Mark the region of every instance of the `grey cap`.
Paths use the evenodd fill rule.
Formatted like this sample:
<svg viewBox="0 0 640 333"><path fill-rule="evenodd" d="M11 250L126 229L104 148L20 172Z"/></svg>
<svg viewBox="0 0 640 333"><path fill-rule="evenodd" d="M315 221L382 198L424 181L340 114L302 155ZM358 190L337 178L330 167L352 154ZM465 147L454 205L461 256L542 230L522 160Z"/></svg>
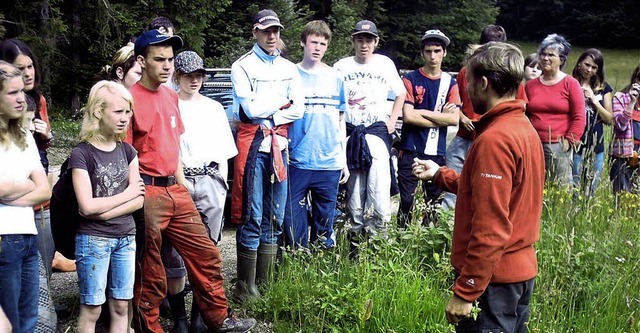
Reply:
<svg viewBox="0 0 640 333"><path fill-rule="evenodd" d="M175 71L186 74L192 73L198 71L204 71L204 65L203 60L196 52L192 51L183 51L176 56L174 60Z"/></svg>
<svg viewBox="0 0 640 333"><path fill-rule="evenodd" d="M358 34L370 34L376 37L379 37L378 32L378 30L376 26L372 21L366 20L362 20L357 23L354 28L352 33L352 37Z"/></svg>
<svg viewBox="0 0 640 333"><path fill-rule="evenodd" d="M431 30L427 30L423 36L421 40L423 41L427 39L437 39L443 42L446 47L450 44L450 39L443 33L439 30L437 29L433 29Z"/></svg>

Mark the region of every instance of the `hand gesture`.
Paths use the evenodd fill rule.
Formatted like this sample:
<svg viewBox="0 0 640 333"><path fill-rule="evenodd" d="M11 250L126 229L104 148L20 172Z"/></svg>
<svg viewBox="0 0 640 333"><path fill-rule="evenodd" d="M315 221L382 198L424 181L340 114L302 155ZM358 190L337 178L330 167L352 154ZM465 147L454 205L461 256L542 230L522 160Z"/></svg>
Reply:
<svg viewBox="0 0 640 333"><path fill-rule="evenodd" d="M341 171L341 177L339 181L339 184L345 184L348 180L350 176L350 172L347 166L345 166Z"/></svg>
<svg viewBox="0 0 640 333"><path fill-rule="evenodd" d="M136 182L130 183L126 190L129 195L130 195L131 199L133 199L139 196L144 196L145 192L145 185L143 180L141 179L140 179Z"/></svg>
<svg viewBox="0 0 640 333"><path fill-rule="evenodd" d="M422 180L428 181L432 180L436 172L439 170L440 166L432 160L421 160L417 158L414 158L414 162L412 165L412 173L418 178Z"/></svg>
<svg viewBox="0 0 640 333"><path fill-rule="evenodd" d="M640 95L640 84L636 83L633 83L629 91L629 94L632 100L632 101L636 101L638 98L639 93Z"/></svg>
<svg viewBox="0 0 640 333"><path fill-rule="evenodd" d="M463 115L462 114L460 122L462 127L469 131L474 131L475 129L475 127L471 119Z"/></svg>
<svg viewBox="0 0 640 333"><path fill-rule="evenodd" d="M592 102L593 103L595 103L595 96L591 87L582 87L582 89L584 93L585 98Z"/></svg>
<svg viewBox="0 0 640 333"><path fill-rule="evenodd" d="M49 127L47 123L40 119L35 118L33 121L34 129L35 133L39 133L40 134L47 139L50 138L50 131Z"/></svg>
<svg viewBox="0 0 640 333"><path fill-rule="evenodd" d="M473 303L460 298L454 294L446 306L445 311L446 318L448 322L456 326L460 320L471 317L471 311L473 307Z"/></svg>
<svg viewBox="0 0 640 333"><path fill-rule="evenodd" d="M459 108L456 104L450 103L446 103L442 108L442 113L451 113L456 112Z"/></svg>

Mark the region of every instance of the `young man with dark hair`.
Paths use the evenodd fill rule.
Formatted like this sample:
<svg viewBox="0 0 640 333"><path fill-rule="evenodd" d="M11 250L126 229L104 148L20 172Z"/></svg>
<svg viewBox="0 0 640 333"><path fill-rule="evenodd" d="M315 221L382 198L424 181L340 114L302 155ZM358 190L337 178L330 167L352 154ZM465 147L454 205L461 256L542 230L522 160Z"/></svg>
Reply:
<svg viewBox="0 0 640 333"><path fill-rule="evenodd" d="M426 159L434 161L439 165L445 165L445 161L447 134L447 127L456 125L458 121L460 100L457 83L455 79L441 69L443 59L446 57L450 39L439 30L427 30L423 36L421 42L421 54L424 60L424 66L404 76L403 80L407 95L403 108L403 120L402 133L398 163L398 184L400 192L400 203L397 220L400 227L405 227L412 222L412 213L417 185L419 180L411 173L411 166L414 158ZM428 213L426 217L432 223L435 218L435 208L439 203L442 190L432 184L424 183L423 188Z"/></svg>
<svg viewBox="0 0 640 333"><path fill-rule="evenodd" d="M311 205L311 242L318 241L327 248L335 247L335 236L333 228L339 183L345 183L350 175L346 166L344 146L345 142L344 113L347 103L342 76L333 68L321 61L328 47L331 37L331 30L325 22L317 20L306 24L301 36L300 44L304 52L303 60L297 65L302 81L302 86L305 97L305 112L303 118L293 122L289 129L290 149L289 176L297 181L289 183L289 195L284 223L285 245L290 247L307 246L309 241L307 206ZM307 202L308 192L311 203Z"/></svg>
<svg viewBox="0 0 640 333"><path fill-rule="evenodd" d="M543 148L537 133L525 114L525 102L516 97L524 73L523 56L515 46L500 42L490 42L477 49L467 63L468 94L475 111L482 116L476 123L476 137L470 149L461 174L446 167L441 167L432 161L415 159L412 172L420 179L433 182L440 187L458 194L453 235L451 261L456 273L453 295L445 309L447 320L456 326L456 332L527 332L526 324L529 318L529 305L537 272L537 262L534 244L539 238L545 171ZM476 319L470 318L474 301L479 301L480 312Z"/></svg>
<svg viewBox="0 0 640 333"><path fill-rule="evenodd" d="M131 121L126 140L138 150L141 177L145 183L144 226L145 244L136 272L136 283L134 289L134 326L137 332L164 332L159 323L159 306L166 294L166 279L160 252L164 237L169 240L184 260L194 292L194 297L202 312L202 317L207 325L218 332L246 332L255 325L255 319L236 319L228 306L223 285L220 253L211 240L187 189L179 156L180 136L184 131L178 107L178 97L176 93L162 84L170 78L169 74L173 66L174 51L183 45L181 37L168 35L156 30L151 30L143 33L136 41L134 52L142 68L142 79L130 88L135 104L135 113Z"/></svg>
<svg viewBox="0 0 640 333"><path fill-rule="evenodd" d="M343 76L348 98L348 105L345 115L348 139L347 144L347 164L351 174L346 184L348 201L347 205L351 218L350 236L354 242L363 233L370 235L380 234L386 235L387 226L391 218L390 190L391 186L390 156L391 134L395 129L395 124L400 114L406 92L393 61L386 56L374 53L379 43L379 33L375 24L368 20L362 20L356 24L352 34L352 40L356 55L339 60L334 66ZM394 96L393 106L389 108L388 95Z"/></svg>
<svg viewBox="0 0 640 333"><path fill-rule="evenodd" d="M287 128L291 122L302 117L304 110L304 100L298 71L295 65L280 55L280 31L283 27L276 13L265 8L256 14L252 31L256 42L251 50L233 63L231 71L234 115L240 122L237 131L237 142L238 154L235 160L235 170L232 197L232 222L239 225L237 231L237 261L238 282L236 286L236 297L241 300L256 298L260 296L255 282L266 282L274 265L281 235L287 196Z"/></svg>

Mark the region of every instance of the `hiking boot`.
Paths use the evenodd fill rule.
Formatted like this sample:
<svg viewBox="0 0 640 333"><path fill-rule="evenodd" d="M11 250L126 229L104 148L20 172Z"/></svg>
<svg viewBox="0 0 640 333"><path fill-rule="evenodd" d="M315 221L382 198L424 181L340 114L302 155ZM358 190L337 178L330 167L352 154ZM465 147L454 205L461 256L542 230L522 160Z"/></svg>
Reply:
<svg viewBox="0 0 640 333"><path fill-rule="evenodd" d="M235 332L240 333L245 333L254 328L256 324L256 320L252 318L242 318L244 319L239 318L233 314L230 314L223 322L222 326L216 330L212 330L212 332L217 333Z"/></svg>

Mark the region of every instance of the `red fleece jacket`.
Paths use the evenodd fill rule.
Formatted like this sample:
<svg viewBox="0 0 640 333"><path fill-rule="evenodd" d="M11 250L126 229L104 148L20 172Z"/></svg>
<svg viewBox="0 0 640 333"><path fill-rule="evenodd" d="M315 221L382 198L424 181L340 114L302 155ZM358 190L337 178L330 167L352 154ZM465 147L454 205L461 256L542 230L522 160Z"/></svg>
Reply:
<svg viewBox="0 0 640 333"><path fill-rule="evenodd" d="M539 238L539 234L545 171L543 150L539 136L525 115L525 104L521 99L500 103L481 117L476 126L477 136L466 158L461 174L443 166L433 179L440 187L457 194L452 251L452 263L459 275L453 288L455 295L468 301L475 301L484 291L489 283L512 283L525 281L537 276L537 260L533 245Z"/></svg>

